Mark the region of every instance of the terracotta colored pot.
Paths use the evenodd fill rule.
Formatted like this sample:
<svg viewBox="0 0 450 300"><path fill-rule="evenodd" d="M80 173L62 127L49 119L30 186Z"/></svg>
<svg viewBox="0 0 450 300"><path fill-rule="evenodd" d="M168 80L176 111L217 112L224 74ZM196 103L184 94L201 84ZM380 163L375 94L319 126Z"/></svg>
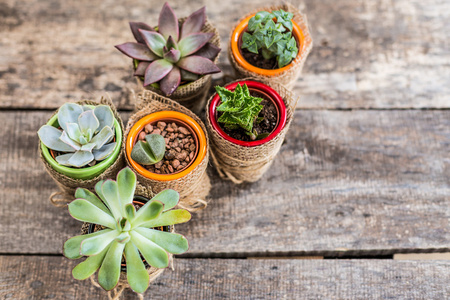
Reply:
<svg viewBox="0 0 450 300"><path fill-rule="evenodd" d="M299 50L296 58L294 59L287 65L282 68L274 69L265 69L259 68L253 65L246 61L241 52L240 47L242 41L242 37L243 33L247 30L248 22L255 14L252 14L246 18L240 23L236 27L232 34L230 42L231 42L231 46L232 54L237 63L242 67L249 71L260 75L269 76L275 76L287 70L293 66L292 62L297 59L301 56L301 50L305 40L305 37L299 25L293 20L292 21L293 27L292 34L297 41L297 45Z"/></svg>
<svg viewBox="0 0 450 300"><path fill-rule="evenodd" d="M238 84L242 85L246 84L250 90L254 90L259 92L267 96L274 104L277 109L278 115L278 122L274 130L270 134L269 136L263 139L254 141L242 141L235 139L231 137L221 129L217 121L217 112L216 108L220 105L221 101L219 95L215 94L208 109L209 109L209 118L212 126L217 133L223 138L235 144L247 147L252 147L264 144L273 139L284 127L286 123L286 108L283 100L279 94L275 90L268 86L262 83L254 81L239 81L224 87L229 90L233 91Z"/></svg>
<svg viewBox="0 0 450 300"><path fill-rule="evenodd" d="M146 116L134 124L129 133L126 142L126 155L131 165L138 173L147 178L160 181L169 181L178 179L184 176L193 170L198 166L205 156L207 151L206 137L200 125L192 118L182 113L173 111L160 111ZM131 157L131 151L138 139L139 134L147 124L154 124L159 121L168 122L173 122L181 124L189 130L192 134L196 143L197 149L193 161L192 159L186 168L175 173L169 174L159 174L151 172L136 162Z"/></svg>

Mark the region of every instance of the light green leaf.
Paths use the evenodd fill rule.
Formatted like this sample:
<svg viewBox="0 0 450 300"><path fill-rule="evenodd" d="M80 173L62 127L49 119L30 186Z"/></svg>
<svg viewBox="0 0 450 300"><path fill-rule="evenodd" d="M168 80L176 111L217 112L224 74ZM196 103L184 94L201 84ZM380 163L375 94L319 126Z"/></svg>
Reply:
<svg viewBox="0 0 450 300"><path fill-rule="evenodd" d="M96 144L95 149L97 149L97 150L103 147L103 145L109 141L114 134L114 133L110 127L104 127L101 131L90 140L90 143L94 143Z"/></svg>
<svg viewBox="0 0 450 300"><path fill-rule="evenodd" d="M151 229L145 228L140 227L135 230L136 231L143 236L161 247L170 253L175 254L180 254L184 253L189 249L189 245L187 239L183 235Z"/></svg>
<svg viewBox="0 0 450 300"><path fill-rule="evenodd" d="M83 109L80 105L73 103L64 103L66 104L62 105L58 111L58 122L61 127L63 130L67 130L67 123L78 123L78 117L83 113Z"/></svg>
<svg viewBox="0 0 450 300"><path fill-rule="evenodd" d="M117 242L118 241L113 241L107 253L99 270L98 275L98 282L104 289L108 291L114 288L117 284L119 280L120 276L121 263L123 252L125 245Z"/></svg>
<svg viewBox="0 0 450 300"><path fill-rule="evenodd" d="M110 230L112 231L104 232L102 235L94 236L84 240L81 244L81 249L80 253L87 256L96 255L98 254L106 248L120 233L116 230Z"/></svg>
<svg viewBox="0 0 450 300"><path fill-rule="evenodd" d="M67 130L65 130L65 131L69 137L71 139L75 141L79 142L81 134L81 132L77 123L67 123Z"/></svg>
<svg viewBox="0 0 450 300"><path fill-rule="evenodd" d="M110 229L106 229L104 230L99 231L89 234L81 235L73 237L68 240L64 243L63 253L67 258L72 259L77 259L83 256L80 253L81 247L81 243L86 239L100 235L106 232L111 231Z"/></svg>
<svg viewBox="0 0 450 300"><path fill-rule="evenodd" d="M94 113L97 118L99 122L99 125L96 131L98 132L102 130L105 127L109 127L112 129L114 125L114 117L113 113L111 109L108 105L99 105L95 107L94 112Z"/></svg>
<svg viewBox="0 0 450 300"><path fill-rule="evenodd" d="M122 206L124 207L127 203L128 204L132 203L136 186L136 176L134 172L129 168L125 168L119 172L117 176L117 181L119 194Z"/></svg>
<svg viewBox="0 0 450 300"><path fill-rule="evenodd" d="M116 228L116 222L112 217L90 202L86 200L82 199L77 199L68 204L69 212L72 216L72 217L80 221L92 223L102 225L113 229Z"/></svg>
<svg viewBox="0 0 450 300"><path fill-rule="evenodd" d="M42 143L47 147L51 149L56 151L69 152L73 152L77 149L69 145L60 140L60 139L62 132L56 128L52 126L48 125L44 125L38 130L38 135Z"/></svg>
<svg viewBox="0 0 450 300"><path fill-rule="evenodd" d="M163 202L162 204L161 202L154 200L148 202L137 211L134 219L131 220L132 226L132 228L135 228L139 226L143 223L153 220L159 216L162 212L164 208Z"/></svg>
<svg viewBox="0 0 450 300"><path fill-rule="evenodd" d="M111 155L114 151L115 148L117 144L116 142L112 142L114 143L107 144L98 150L95 150L94 148L93 152L92 152L96 161L100 161L105 159Z"/></svg>
<svg viewBox="0 0 450 300"><path fill-rule="evenodd" d="M97 255L88 257L85 261L79 264L72 270L72 274L75 279L80 280L84 280L88 278L96 272L97 270L101 265L105 257L105 256L109 249L109 246L102 251L102 252Z"/></svg>
<svg viewBox="0 0 450 300"><path fill-rule="evenodd" d="M128 242L125 247L125 253L127 269L127 279L131 289L137 293L144 293L148 287L149 283L149 275L145 268L145 266L139 254L138 250L132 242Z"/></svg>
<svg viewBox="0 0 450 300"><path fill-rule="evenodd" d="M145 227L149 228L153 227L168 226L188 222L191 218L191 214L187 211L183 209L175 209L177 210L172 210L161 213L161 215L157 218L147 222L143 223L140 227Z"/></svg>
<svg viewBox="0 0 450 300"><path fill-rule="evenodd" d="M171 209L177 205L179 201L179 193L176 191L171 189L167 189L162 191L153 197L150 201L150 202L154 201L158 201L165 205L163 211L167 211Z"/></svg>
<svg viewBox="0 0 450 300"><path fill-rule="evenodd" d="M75 198L79 198L87 200L106 213L112 216L111 212L108 209L104 204L95 194L84 188L77 188L76 192L75 193Z"/></svg>
<svg viewBox="0 0 450 300"><path fill-rule="evenodd" d="M91 129L92 133L96 131L100 124L98 120L95 115L93 110L89 110L80 114L78 118L78 123L80 131L86 136L88 136L83 133L87 133L87 129Z"/></svg>
<svg viewBox="0 0 450 300"><path fill-rule="evenodd" d="M119 196L119 191L117 182L112 180L106 180L103 184L101 189L106 201L113 215L115 220L119 220L121 218L122 214L122 205Z"/></svg>
<svg viewBox="0 0 450 300"><path fill-rule="evenodd" d="M80 150L81 148L81 144L73 140L68 136L66 131L63 131L60 137L59 138L61 141L65 143L71 147L76 150Z"/></svg>
<svg viewBox="0 0 450 300"><path fill-rule="evenodd" d="M82 167L94 160L94 156L91 152L85 151L79 150L81 151L77 151L69 158L68 163L70 165L76 167Z"/></svg>
<svg viewBox="0 0 450 300"><path fill-rule="evenodd" d="M165 268L168 266L169 260L167 252L162 248L135 231L130 232L132 242L139 250L147 262L152 266L158 268Z"/></svg>

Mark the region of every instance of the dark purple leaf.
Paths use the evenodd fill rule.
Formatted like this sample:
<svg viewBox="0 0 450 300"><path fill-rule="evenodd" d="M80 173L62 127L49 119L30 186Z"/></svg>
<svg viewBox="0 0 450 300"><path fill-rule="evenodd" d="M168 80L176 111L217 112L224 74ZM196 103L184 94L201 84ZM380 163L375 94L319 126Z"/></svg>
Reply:
<svg viewBox="0 0 450 300"><path fill-rule="evenodd" d="M180 51L175 49L172 49L164 54L164 59L170 62L174 63L178 62L181 56Z"/></svg>
<svg viewBox="0 0 450 300"><path fill-rule="evenodd" d="M166 41L162 35L156 32L148 31L140 29L138 30L141 34L145 41L145 42L152 52L161 57L163 56L163 48L165 45Z"/></svg>
<svg viewBox="0 0 450 300"><path fill-rule="evenodd" d="M181 79L180 70L178 67L174 66L174 68L170 71L168 75L163 78L160 82L160 88L163 93L168 96L170 96L178 87L180 83Z"/></svg>
<svg viewBox="0 0 450 300"><path fill-rule="evenodd" d="M194 81L198 79L199 77L199 75L192 73L182 69L180 69L181 73L181 79L184 81Z"/></svg>
<svg viewBox="0 0 450 300"><path fill-rule="evenodd" d="M211 43L207 43L204 47L201 48L196 52L192 55L201 56L210 59L212 62L215 59L221 50L222 49L218 47Z"/></svg>
<svg viewBox="0 0 450 300"><path fill-rule="evenodd" d="M185 21L182 26L181 31L180 39L189 35L189 34L196 33L200 32L204 25L206 20L205 7L203 7L198 10L190 15Z"/></svg>
<svg viewBox="0 0 450 300"><path fill-rule="evenodd" d="M124 54L132 58L134 58L141 61L152 61L159 58L144 44L136 43L132 42L128 42L120 45L116 45L115 47Z"/></svg>
<svg viewBox="0 0 450 300"><path fill-rule="evenodd" d="M145 72L150 63L151 62L145 62L143 61L139 63L134 74L136 76L144 76L145 74Z"/></svg>
<svg viewBox="0 0 450 300"><path fill-rule="evenodd" d="M179 31L178 20L174 12L167 2L166 2L163 7L160 13L159 17L158 30L166 39L170 36L171 36L176 40L178 40L179 35Z"/></svg>
<svg viewBox="0 0 450 300"><path fill-rule="evenodd" d="M177 63L177 66L183 69L193 73L202 75L221 72L221 70L210 60L206 58L198 56L191 56L183 58Z"/></svg>
<svg viewBox="0 0 450 300"><path fill-rule="evenodd" d="M181 56L184 57L189 55L197 51L207 43L214 35L214 33L195 33L185 37L179 41L178 46L181 52Z"/></svg>
<svg viewBox="0 0 450 300"><path fill-rule="evenodd" d="M143 29L149 31L155 31L152 27L144 23L140 22L129 22L130 27L133 34L137 42L144 44L145 44L145 40L142 37L139 31L139 29Z"/></svg>
<svg viewBox="0 0 450 300"><path fill-rule="evenodd" d="M151 84L157 82L163 78L172 70L173 66L170 62L165 61L164 59L159 59L161 60L156 60L151 63L147 68L145 72L145 75L144 86L150 85Z"/></svg>

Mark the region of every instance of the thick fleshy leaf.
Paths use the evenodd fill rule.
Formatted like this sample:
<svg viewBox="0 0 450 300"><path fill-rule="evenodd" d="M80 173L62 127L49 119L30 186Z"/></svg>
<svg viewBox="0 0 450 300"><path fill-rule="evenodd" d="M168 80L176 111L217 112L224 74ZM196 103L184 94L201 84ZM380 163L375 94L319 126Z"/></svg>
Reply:
<svg viewBox="0 0 450 300"><path fill-rule="evenodd" d="M148 287L149 283L149 275L145 268L145 266L142 260L136 247L133 243L127 243L125 247L125 251L127 274L127 280L132 290L138 293L144 293Z"/></svg>
<svg viewBox="0 0 450 300"><path fill-rule="evenodd" d="M116 286L118 282L120 277L121 261L125 244L118 243L117 241L113 241L107 253L99 270L98 275L98 282L104 289L108 291L112 289Z"/></svg>
<svg viewBox="0 0 450 300"><path fill-rule="evenodd" d="M195 33L187 36L180 40L178 44L179 49L181 52L181 57L185 57L192 54L197 51L207 43L214 35L214 33Z"/></svg>
<svg viewBox="0 0 450 300"><path fill-rule="evenodd" d="M121 202L124 211L125 213L125 210L124 205L132 203L135 189L136 187L136 176L134 172L129 168L128 167L123 169L117 174L117 181L119 194Z"/></svg>
<svg viewBox="0 0 450 300"><path fill-rule="evenodd" d="M172 70L160 81L160 88L163 93L168 96L170 96L177 89L180 84L181 80L181 73L179 68L175 66L174 66Z"/></svg>
<svg viewBox="0 0 450 300"><path fill-rule="evenodd" d="M180 39L190 34L200 32L204 25L206 20L205 7L203 7L193 13L188 17L186 19L182 26L181 30Z"/></svg>
<svg viewBox="0 0 450 300"><path fill-rule="evenodd" d="M173 49L179 50L178 47L177 40L176 42L172 36L168 36L170 37L168 38L166 43L166 47L168 50Z"/></svg>
<svg viewBox="0 0 450 300"><path fill-rule="evenodd" d="M93 152L92 152L96 161L100 161L105 159L110 156L113 152L115 148L117 143L116 142L112 142L114 143L107 144L98 150L95 150L94 148Z"/></svg>
<svg viewBox="0 0 450 300"><path fill-rule="evenodd" d="M66 131L63 131L59 139L63 142L65 143L74 149L79 150L81 149L81 145L80 143L76 141L71 139L68 135ZM80 140L81 138L83 136L80 136Z"/></svg>
<svg viewBox="0 0 450 300"><path fill-rule="evenodd" d="M146 141L138 141L134 146L131 153L131 158L138 163L144 165L151 165L156 163L160 161L164 157L166 145L164 138L158 134L150 134L145 136Z"/></svg>
<svg viewBox="0 0 450 300"><path fill-rule="evenodd" d="M94 236L84 240L81 244L80 253L83 255L89 256L96 255L103 251L103 250L121 233L116 230L112 230L108 232L105 232L101 235Z"/></svg>
<svg viewBox="0 0 450 300"><path fill-rule="evenodd" d="M166 211L171 209L177 205L179 201L179 193L176 191L171 189L167 189L162 191L153 197L150 201L158 201L164 204L164 210L162 211Z"/></svg>
<svg viewBox="0 0 450 300"><path fill-rule="evenodd" d="M145 71L149 65L151 63L149 62L140 61L135 71L134 75L137 76L143 76L145 75Z"/></svg>
<svg viewBox="0 0 450 300"><path fill-rule="evenodd" d="M88 143L86 144L81 147L81 151L85 151L92 152L92 151L96 145L95 143Z"/></svg>
<svg viewBox="0 0 450 300"><path fill-rule="evenodd" d="M126 218L130 220L134 218L136 213L136 210L133 204L131 203L124 205L125 210L125 214Z"/></svg>
<svg viewBox="0 0 450 300"><path fill-rule="evenodd" d="M105 143L107 143L114 134L113 129L112 131L111 127L105 126L101 131L90 140L90 143L94 143L96 145L94 149L98 150L98 149L102 148Z"/></svg>
<svg viewBox="0 0 450 300"><path fill-rule="evenodd" d="M77 167L81 167L86 165L92 161L94 160L94 156L91 152L85 151L81 151L81 150L76 152L69 158L68 163L69 164L72 166Z"/></svg>
<svg viewBox="0 0 450 300"><path fill-rule="evenodd" d="M183 235L151 229L141 227L136 229L137 232L161 247L170 253L175 254L180 254L185 253L189 249L189 245L187 239Z"/></svg>
<svg viewBox="0 0 450 300"><path fill-rule="evenodd" d="M140 224L147 222L156 218L161 214L164 208L164 206L161 202L157 201L149 201L136 212L135 218L131 221L132 225L132 229L137 227L141 225Z"/></svg>
<svg viewBox="0 0 450 300"><path fill-rule="evenodd" d="M86 239L100 235L105 233L111 231L110 229L106 229L104 230L99 231L89 234L85 234L73 237L68 240L64 243L63 253L67 258L72 259L77 259L83 256L80 253L81 243Z"/></svg>
<svg viewBox="0 0 450 300"><path fill-rule="evenodd" d="M62 132L56 128L52 126L48 125L44 125L38 130L38 135L42 143L47 147L51 149L56 151L67 152L72 152L76 151L76 149L67 144L60 140L60 139Z"/></svg>
<svg viewBox="0 0 450 300"><path fill-rule="evenodd" d="M90 110L84 112L79 116L78 121L79 128L82 133L86 133L89 128L92 132L95 132L99 126L100 125L99 121L95 115L94 110Z"/></svg>
<svg viewBox="0 0 450 300"><path fill-rule="evenodd" d="M143 236L135 231L130 232L132 242L139 250L147 262L152 266L158 268L167 268L169 261L168 257L168 253L161 247L157 245L153 242L147 239Z"/></svg>
<svg viewBox="0 0 450 300"><path fill-rule="evenodd" d="M82 199L77 199L73 201L68 205L70 215L77 220L85 222L93 223L105 226L112 229L116 228L116 222L112 217L90 202L86 200Z"/></svg>
<svg viewBox="0 0 450 300"><path fill-rule="evenodd" d="M107 207L111 214L112 214L111 210L108 203L105 198L102 191L102 185L104 184L105 180L100 180L100 181L96 183L94 188L96 193L98 196Z"/></svg>
<svg viewBox="0 0 450 300"><path fill-rule="evenodd" d="M193 54L193 55L198 56L200 56L208 59L212 61L214 61L214 60L220 52L221 50L222 49L218 47L211 43L206 43L205 46L204 46L194 53Z"/></svg>
<svg viewBox="0 0 450 300"><path fill-rule="evenodd" d="M75 141L80 141L80 137L82 134L77 123L67 123L66 125L67 130L65 130L65 131L69 137L71 139Z"/></svg>
<svg viewBox="0 0 450 300"><path fill-rule="evenodd" d="M113 214L114 218L116 221L121 219L122 215L121 202L119 196L119 191L117 182L112 180L106 180L103 184L101 188L103 195L105 198L108 204L108 206Z"/></svg>
<svg viewBox="0 0 450 300"><path fill-rule="evenodd" d="M165 53L164 54L164 59L170 62L174 63L178 62L181 56L180 50L172 49Z"/></svg>
<svg viewBox="0 0 450 300"><path fill-rule="evenodd" d="M149 31L155 31L152 27L144 23L140 22L129 22L130 27L133 34L133 35L138 43L139 43L145 44L145 40L142 37L139 31L139 29L141 29Z"/></svg>
<svg viewBox="0 0 450 300"><path fill-rule="evenodd" d="M180 69L181 79L181 80L186 81L194 81L198 79L199 77L199 75L192 73L182 69Z"/></svg>
<svg viewBox="0 0 450 300"><path fill-rule="evenodd" d="M221 72L221 71L211 60L198 56L190 56L188 57L182 58L177 64L177 66L188 71L193 73L202 75Z"/></svg>
<svg viewBox="0 0 450 300"><path fill-rule="evenodd" d="M164 56L163 55L163 49L166 43L166 39L160 34L156 32L144 30L139 29L141 30L139 30L147 45L153 53L160 57Z"/></svg>
<svg viewBox="0 0 450 300"><path fill-rule="evenodd" d="M96 131L96 132L100 132L105 126L112 128L114 127L114 115L111 109L108 105L99 105L95 107L94 112L95 115L100 123Z"/></svg>
<svg viewBox="0 0 450 300"><path fill-rule="evenodd" d="M176 40L178 40L179 34L179 29L178 20L174 12L167 2L163 5L163 7L159 16L158 30L166 39L170 36L171 36Z"/></svg>
<svg viewBox="0 0 450 300"><path fill-rule="evenodd" d="M61 155L55 157L55 159L58 163L59 164L65 166L69 166L69 159L75 154L73 153L70 153Z"/></svg>
<svg viewBox="0 0 450 300"><path fill-rule="evenodd" d="M62 105L58 111L58 122L61 127L64 131L65 130L67 129L66 124L69 123L78 123L78 118L81 113L83 113L83 109L80 105L73 103L64 103L66 104Z"/></svg>
<svg viewBox="0 0 450 300"><path fill-rule="evenodd" d="M124 54L132 58L142 61L147 61L149 62L154 60L158 58L149 48L146 44L142 43L127 42L123 44L114 46Z"/></svg>
<svg viewBox="0 0 450 300"><path fill-rule="evenodd" d="M72 270L72 274L75 279L80 280L84 280L88 278L96 272L97 270L101 265L105 257L105 256L109 249L109 247L106 247L102 252L97 255L88 257L85 261L79 264Z"/></svg>
<svg viewBox="0 0 450 300"><path fill-rule="evenodd" d="M90 202L102 210L106 213L112 216L111 212L108 209L105 205L95 194L88 190L84 188L77 188L76 192L75 193L75 198L85 199L86 200Z"/></svg>
<svg viewBox="0 0 450 300"><path fill-rule="evenodd" d="M153 220L141 224L141 227L147 227L147 228L163 226L168 226L188 222L191 218L191 214L187 211L183 209L179 209L175 210L172 210L164 212L157 218Z"/></svg>
<svg viewBox="0 0 450 300"><path fill-rule="evenodd" d="M173 65L169 62L162 59L161 60L157 60L151 63L146 70L145 75L144 86L150 85L151 84L157 82L163 78L173 69Z"/></svg>

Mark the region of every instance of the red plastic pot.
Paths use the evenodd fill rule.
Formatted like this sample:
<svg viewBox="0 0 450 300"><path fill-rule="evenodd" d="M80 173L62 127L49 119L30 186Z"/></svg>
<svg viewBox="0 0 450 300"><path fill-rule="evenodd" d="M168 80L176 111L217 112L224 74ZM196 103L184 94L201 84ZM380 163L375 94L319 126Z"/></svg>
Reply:
<svg viewBox="0 0 450 300"><path fill-rule="evenodd" d="M269 136L263 139L254 141L243 141L232 138L221 129L217 121L217 114L216 107L220 105L221 101L219 95L216 93L211 101L209 108L209 116L210 122L215 131L223 138L230 142L241 146L248 147L252 147L256 146L261 145L268 142L274 138L284 127L286 123L286 108L284 102L282 98L275 90L268 86L262 83L254 81L239 81L225 86L228 90L233 91L239 83L242 87L242 85L246 84L250 90L256 90L268 96L268 97L275 105L277 109L278 113L278 123L275 128L270 134Z"/></svg>

